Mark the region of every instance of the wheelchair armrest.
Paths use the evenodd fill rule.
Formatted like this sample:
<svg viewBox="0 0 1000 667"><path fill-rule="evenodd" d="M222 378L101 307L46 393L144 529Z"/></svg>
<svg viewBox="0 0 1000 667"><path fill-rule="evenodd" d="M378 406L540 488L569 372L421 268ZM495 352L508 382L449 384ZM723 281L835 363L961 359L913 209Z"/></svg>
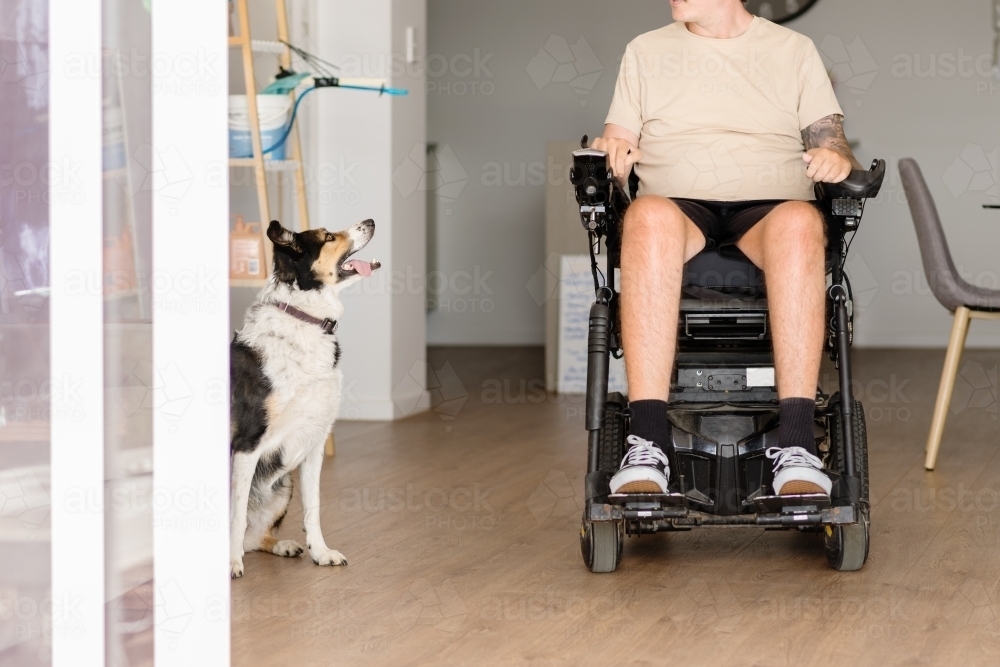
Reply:
<svg viewBox="0 0 1000 667"><path fill-rule="evenodd" d="M828 203L838 199L844 199L861 200L877 196L884 180L886 164L884 160L876 160L869 171L859 170L853 170L846 180L839 183L818 183L815 187L817 199Z"/></svg>

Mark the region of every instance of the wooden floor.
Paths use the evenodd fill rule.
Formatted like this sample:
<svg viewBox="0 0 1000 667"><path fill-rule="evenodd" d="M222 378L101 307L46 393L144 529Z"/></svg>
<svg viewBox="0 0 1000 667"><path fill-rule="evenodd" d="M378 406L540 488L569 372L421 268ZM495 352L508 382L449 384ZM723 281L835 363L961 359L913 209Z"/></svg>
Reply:
<svg viewBox="0 0 1000 667"><path fill-rule="evenodd" d="M828 568L819 541L805 535L749 529L708 529L627 539L623 564L614 575L593 575L583 567L578 544L585 456L582 399L542 394L541 350L433 349L430 360L445 400L436 410L396 423L343 423L336 425L337 455L323 469L323 522L328 544L347 555L349 567L320 569L309 560L248 553L245 577L233 583L233 664L238 666L303 665L690 665L695 666L1000 665L1000 433L997 420L997 352L967 352L936 473L922 470L923 452L944 351L856 350L856 374L868 417L873 502L871 558L862 572L840 574ZM301 540L301 510L295 500L281 536Z"/></svg>

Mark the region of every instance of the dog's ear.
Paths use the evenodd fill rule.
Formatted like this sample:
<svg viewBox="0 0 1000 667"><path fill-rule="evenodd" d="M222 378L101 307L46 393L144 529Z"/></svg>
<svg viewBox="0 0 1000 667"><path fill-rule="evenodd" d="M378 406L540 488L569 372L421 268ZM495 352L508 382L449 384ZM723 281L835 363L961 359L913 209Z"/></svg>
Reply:
<svg viewBox="0 0 1000 667"><path fill-rule="evenodd" d="M273 242L276 247L280 247L299 255L303 252L295 233L283 227L278 221L274 220L270 224L267 231L268 238Z"/></svg>

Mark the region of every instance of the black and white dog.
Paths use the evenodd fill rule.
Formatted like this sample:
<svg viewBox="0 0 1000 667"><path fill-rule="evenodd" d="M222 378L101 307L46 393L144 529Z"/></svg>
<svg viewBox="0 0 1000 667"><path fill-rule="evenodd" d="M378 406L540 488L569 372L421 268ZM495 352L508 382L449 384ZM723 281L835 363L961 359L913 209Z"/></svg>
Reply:
<svg viewBox="0 0 1000 667"><path fill-rule="evenodd" d="M317 565L347 565L343 554L327 547L320 526L320 475L324 454L324 444L338 413L341 395L340 349L334 332L344 309L338 294L346 286L373 273L381 264L350 258L370 242L376 225L370 219L335 234L320 228L296 234L271 221L267 234L274 245L273 275L247 313L244 325L231 344L231 576L236 579L244 574L243 556L246 551L265 551L292 558L304 552L302 546L291 540L277 540L273 534L286 514L292 493L291 470L299 467L306 547Z"/></svg>

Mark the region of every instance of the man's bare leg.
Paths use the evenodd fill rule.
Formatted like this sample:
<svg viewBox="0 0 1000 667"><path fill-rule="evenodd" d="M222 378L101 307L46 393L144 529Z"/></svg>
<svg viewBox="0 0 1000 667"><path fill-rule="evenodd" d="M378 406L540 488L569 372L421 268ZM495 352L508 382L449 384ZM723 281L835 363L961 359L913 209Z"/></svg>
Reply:
<svg viewBox="0 0 1000 667"><path fill-rule="evenodd" d="M645 196L638 199L629 207L625 218L621 253L621 319L630 401L647 400L668 401L676 343L677 327L684 264L705 247L706 239L697 226L669 199L653 196Z"/></svg>
<svg viewBox="0 0 1000 667"><path fill-rule="evenodd" d="M822 216L813 205L806 202L788 202L778 206L742 237L736 246L765 273L773 340L779 399L798 398L815 399L825 337L825 233Z"/></svg>
<svg viewBox="0 0 1000 667"><path fill-rule="evenodd" d="M766 275L780 409L779 449L768 449L767 456L775 461L774 491L779 494L830 493L832 484L822 470L822 464L817 454L813 431L815 401L825 330L825 233L822 216L811 204L804 202L788 202L778 206L736 244Z"/></svg>
<svg viewBox="0 0 1000 667"><path fill-rule="evenodd" d="M670 431L666 410L676 343L677 325L684 264L705 246L706 239L696 225L670 199L648 196L636 200L629 208L625 216L621 258L622 328L632 416L628 441L629 447L621 468L610 481L611 493L663 493L667 491L669 480L669 464L665 450Z"/></svg>

